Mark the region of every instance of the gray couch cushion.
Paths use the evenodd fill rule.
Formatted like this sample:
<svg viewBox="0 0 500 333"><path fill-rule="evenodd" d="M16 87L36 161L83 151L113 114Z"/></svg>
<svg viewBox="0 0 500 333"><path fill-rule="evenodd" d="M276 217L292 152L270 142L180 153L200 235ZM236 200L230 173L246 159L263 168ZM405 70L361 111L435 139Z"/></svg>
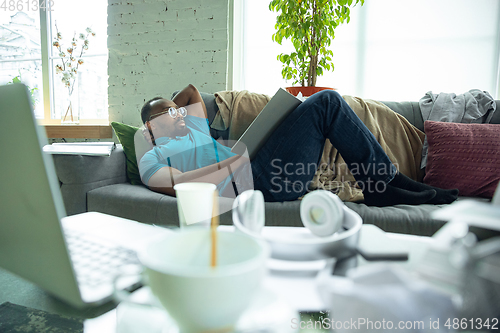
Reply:
<svg viewBox="0 0 500 333"><path fill-rule="evenodd" d="M500 124L500 100L497 100L495 101L496 105L496 109L495 114L494 112L492 119L491 117L490 123L495 124Z"/></svg>
<svg viewBox="0 0 500 333"><path fill-rule="evenodd" d="M112 184L127 182L126 175L125 156L121 144L117 146L110 156L59 155L52 155L56 171L58 177L67 215L72 215L85 212L87 211L86 193L96 188Z"/></svg>
<svg viewBox="0 0 500 333"><path fill-rule="evenodd" d="M145 223L169 226L179 226L176 198L149 190L146 186L140 185L132 185L129 183L120 183L93 189L87 193L87 203L88 211L95 211L108 214L130 219ZM232 201L222 197L220 200L221 209L225 208L228 212L220 215L220 224L232 225L232 220L231 213Z"/></svg>
<svg viewBox="0 0 500 333"><path fill-rule="evenodd" d="M95 211L130 219L145 223L170 226L179 226L176 199L173 197L154 192L141 185L132 185L128 183L120 183L96 188L87 192L87 207L88 211ZM266 225L271 226L302 226L299 209L300 205L300 201L286 202L266 203ZM232 225L232 200L225 198L220 198L221 211L226 210L220 217L220 224L228 225Z"/></svg>
<svg viewBox="0 0 500 333"><path fill-rule="evenodd" d="M169 216L164 216L160 219L157 218L159 204L165 195L154 192L141 185L132 185L129 183L122 183L102 187L91 190L87 194L87 205L88 211L95 211L151 224L157 224L159 219L166 225L174 223Z"/></svg>
<svg viewBox="0 0 500 333"><path fill-rule="evenodd" d="M350 208L361 216L364 224L373 224L388 232L411 234L426 236L432 236L437 230L443 226L444 222L433 220L430 215L431 212L444 206L442 205L432 205L428 204L420 205L398 205L387 207L374 207L359 203L346 202L345 205Z"/></svg>
<svg viewBox="0 0 500 333"><path fill-rule="evenodd" d="M169 226L179 226L176 199L172 197L151 191L144 186L125 183L100 187L87 192L88 211L95 211L131 219L144 223ZM376 207L369 207L363 204L351 203L349 202L345 204L362 217L365 224L374 224L387 231L410 234L425 235L431 235L444 224L439 221L435 221L430 218L430 212L441 207L437 205L421 205L417 206L401 205L380 208ZM266 226L303 226L300 217L300 200L295 201L266 203ZM220 224L232 225L231 209L220 216ZM232 203L229 199L221 198L221 204L230 208Z"/></svg>
<svg viewBox="0 0 500 333"><path fill-rule="evenodd" d="M421 114L418 102L382 102L392 110L402 115L411 123L420 130L424 132L424 121Z"/></svg>
<svg viewBox="0 0 500 333"><path fill-rule="evenodd" d="M52 155L54 160L57 175L60 182L64 184L77 184L101 181L109 179L126 177L126 171L125 156L121 145L117 145L115 149L109 157L77 155ZM123 178L123 183L127 179Z"/></svg>
<svg viewBox="0 0 500 333"><path fill-rule="evenodd" d="M119 183L123 183L124 179L122 178L114 178L95 182L78 184L62 184L60 188L62 196L63 196L66 213L68 215L72 215L87 212L87 192L94 190L94 189L113 184Z"/></svg>

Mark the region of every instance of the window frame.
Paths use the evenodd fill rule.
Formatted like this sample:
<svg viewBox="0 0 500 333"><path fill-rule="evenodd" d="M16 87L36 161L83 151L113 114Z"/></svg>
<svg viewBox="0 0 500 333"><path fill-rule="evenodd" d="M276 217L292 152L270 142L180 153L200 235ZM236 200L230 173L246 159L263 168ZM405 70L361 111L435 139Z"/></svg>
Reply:
<svg viewBox="0 0 500 333"><path fill-rule="evenodd" d="M36 120L43 126L69 126L67 125L62 125L60 119L52 119L51 116L52 107L54 103L54 71L51 65L51 60L58 57L50 57L50 47L52 47L51 38L51 21L50 14L48 9L43 9L39 7L41 43L42 69L43 102L43 110L44 117ZM82 125L87 126L92 125L105 126L103 125L109 126L109 107L108 110L108 119L80 119L79 125L71 125L72 127ZM46 3L46 0L39 0L40 6L42 2ZM106 54L97 54L92 56L101 56Z"/></svg>

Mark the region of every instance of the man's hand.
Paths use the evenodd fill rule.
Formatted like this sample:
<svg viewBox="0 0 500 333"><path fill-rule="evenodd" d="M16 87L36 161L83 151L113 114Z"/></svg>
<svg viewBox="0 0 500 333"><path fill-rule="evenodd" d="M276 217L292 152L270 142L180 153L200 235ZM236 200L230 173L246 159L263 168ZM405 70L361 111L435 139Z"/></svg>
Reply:
<svg viewBox="0 0 500 333"><path fill-rule="evenodd" d="M182 172L174 168L165 166L152 175L148 184L149 188L157 192L175 196L175 192L173 188L175 184L187 182L200 182L211 183L217 185L245 164L250 163L249 159L243 156L235 155L223 161L201 168L185 172Z"/></svg>

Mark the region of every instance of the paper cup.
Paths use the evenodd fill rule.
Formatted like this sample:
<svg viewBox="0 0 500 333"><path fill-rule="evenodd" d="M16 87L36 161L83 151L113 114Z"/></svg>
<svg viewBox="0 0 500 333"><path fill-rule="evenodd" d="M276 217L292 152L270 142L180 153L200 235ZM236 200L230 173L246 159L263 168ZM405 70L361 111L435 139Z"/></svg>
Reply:
<svg viewBox="0 0 500 333"><path fill-rule="evenodd" d="M214 190L216 190L216 185L208 183L189 182L175 185L174 189L176 192L179 221L180 228L184 228L188 226L209 226L212 215Z"/></svg>

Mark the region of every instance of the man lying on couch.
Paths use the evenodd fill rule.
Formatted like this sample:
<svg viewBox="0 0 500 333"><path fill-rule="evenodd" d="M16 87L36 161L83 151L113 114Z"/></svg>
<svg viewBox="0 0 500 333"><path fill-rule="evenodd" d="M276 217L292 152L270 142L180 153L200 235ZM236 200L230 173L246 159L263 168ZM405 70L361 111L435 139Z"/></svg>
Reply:
<svg viewBox="0 0 500 333"><path fill-rule="evenodd" d="M215 183L222 194L227 188L232 172L250 163L253 177L254 188L262 192L266 201L288 201L295 200L305 194L307 186L316 172L303 167L300 172L284 173L284 165L306 165L319 162L326 139L339 151L356 179L363 192L365 204L379 206L402 204L441 204L453 202L458 197L458 189L446 190L429 186L412 180L398 171L373 135L337 92L328 90L314 94L294 110L277 128L252 161L233 153L229 148L218 143L210 135L206 109L199 92L193 85L189 85L170 100L158 97L146 102L141 111L141 118L151 137L154 147L141 158L139 168L142 180L151 190L175 196L174 185L182 182L199 181ZM304 184L299 191L285 191L291 184Z"/></svg>

